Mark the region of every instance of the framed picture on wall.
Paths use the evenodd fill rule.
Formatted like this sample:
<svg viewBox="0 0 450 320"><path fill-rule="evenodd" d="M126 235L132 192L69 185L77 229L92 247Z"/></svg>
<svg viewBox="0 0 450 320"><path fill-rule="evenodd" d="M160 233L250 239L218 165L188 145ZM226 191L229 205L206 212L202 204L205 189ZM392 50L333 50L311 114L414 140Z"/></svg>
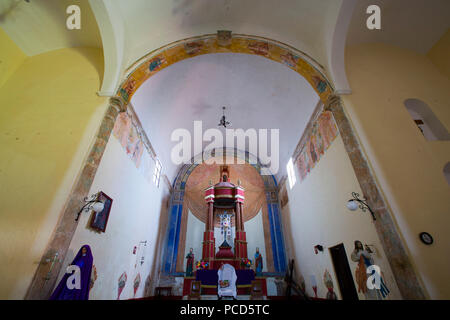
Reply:
<svg viewBox="0 0 450 320"><path fill-rule="evenodd" d="M113 200L103 192L99 192L97 199L97 200L102 202L104 204L104 208L101 212L97 212L96 214L94 211L91 219L90 228L94 229L98 231L105 232Z"/></svg>

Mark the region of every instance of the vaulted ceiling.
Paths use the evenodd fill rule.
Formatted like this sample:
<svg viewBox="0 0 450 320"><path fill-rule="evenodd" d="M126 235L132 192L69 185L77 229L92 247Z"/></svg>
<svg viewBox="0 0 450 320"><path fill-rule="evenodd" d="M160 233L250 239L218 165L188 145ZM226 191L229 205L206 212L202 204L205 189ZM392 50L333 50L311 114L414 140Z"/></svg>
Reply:
<svg viewBox="0 0 450 320"><path fill-rule="evenodd" d="M103 47L105 59L103 85L99 94L113 96L127 68L138 59L151 51L175 41L194 36L214 33L218 30L230 30L234 33L267 37L290 45L306 53L323 66L338 92L349 93L350 89L345 76L344 55L345 45L366 42L383 42L396 45L425 54L450 26L450 0L312 0L245 0L131 0L1 0L0 5L0 26L23 51L29 56L65 47ZM366 9L371 4L379 5L382 13L382 30L369 30L365 27ZM67 30L65 22L67 17L66 8L73 4L80 6L82 15L82 30Z"/></svg>
<svg viewBox="0 0 450 320"><path fill-rule="evenodd" d="M403 47L424 54L432 47L450 26L450 1L446 0L263 0L76 0L1 0L0 5L0 26L27 55L31 56L66 47L94 47L103 48L105 64L103 82L98 95L114 96L121 81L134 62L152 51L176 41L190 37L215 33L219 30L229 30L235 33L269 38L290 45L310 56L329 78L338 93L351 93L345 74L344 56L346 44L356 44L366 42L383 42ZM318 100L315 94L303 78L286 67L260 57L235 54L213 54L182 61L159 72L140 87L132 101L151 140L162 159L169 159L168 136L174 128L192 126L192 120L203 120L209 127L216 127L222 104L229 108L229 116L236 128L281 128L280 163L282 171ZM367 30L365 22L367 18L366 7L374 3L381 7L382 30ZM81 30L66 30L67 7L72 4L80 5L82 15ZM172 179L176 168L167 168Z"/></svg>
<svg viewBox="0 0 450 320"><path fill-rule="evenodd" d="M285 167L320 99L309 83L300 75L286 66L260 56L230 53L218 53L199 56L181 61L158 72L149 79L137 90L131 102L153 146L161 159L168 177L173 179L179 167L171 161L171 151L178 142L171 142L171 134L177 129L187 129L194 139L194 121L202 121L203 134L208 128L217 128L222 112L222 106L226 106L226 116L232 123L231 129L279 129L279 171L274 173L281 177L286 172ZM268 155L272 150L268 139ZM206 147L210 142L204 142L202 146ZM223 139L225 140L225 132L222 127Z"/></svg>

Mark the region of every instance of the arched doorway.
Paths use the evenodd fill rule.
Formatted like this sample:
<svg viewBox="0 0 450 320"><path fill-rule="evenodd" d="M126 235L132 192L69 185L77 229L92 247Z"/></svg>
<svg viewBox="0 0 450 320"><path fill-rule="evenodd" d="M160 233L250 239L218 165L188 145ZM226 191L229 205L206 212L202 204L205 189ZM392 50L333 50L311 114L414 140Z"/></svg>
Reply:
<svg viewBox="0 0 450 320"><path fill-rule="evenodd" d="M185 244L186 222L188 211L192 210L197 217L201 220L202 213L206 213L206 205L203 209L201 202L203 195L202 189L208 187L207 180L213 176L204 176L199 180L196 176L195 187L196 191L200 191L200 199L190 199L187 188L192 187L193 183L190 184L189 178L192 176L194 171L205 164L185 164L180 170L174 182L172 194L169 207L169 222L167 227L162 269L165 274L174 275L180 275L180 267L184 264L179 260L184 258ZM225 154L226 157L233 157L246 160L246 165L241 165L254 172L250 173L251 179L260 181L247 182L250 184L259 186L254 187L257 194L255 198L263 196L258 206L250 209L246 221L251 220L261 209L263 218L263 229L268 230L265 234L265 250L270 271L274 272L280 275L284 273L286 268L286 258L284 241L278 197L276 178L272 175L261 175L261 165L259 161L255 164L249 164L249 158L248 152L244 152L240 150L226 149L224 153L217 153L214 157L221 157ZM209 166L209 170L214 171L218 165L213 164ZM236 180L244 177L235 176L231 178ZM240 170L236 172L243 172ZM244 182L243 186L246 187Z"/></svg>

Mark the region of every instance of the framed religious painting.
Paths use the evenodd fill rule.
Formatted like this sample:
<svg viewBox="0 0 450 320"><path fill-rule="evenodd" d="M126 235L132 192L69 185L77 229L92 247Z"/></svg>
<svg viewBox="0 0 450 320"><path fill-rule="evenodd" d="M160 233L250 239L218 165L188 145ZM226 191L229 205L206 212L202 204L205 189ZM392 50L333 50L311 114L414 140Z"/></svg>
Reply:
<svg viewBox="0 0 450 320"><path fill-rule="evenodd" d="M104 207L102 211L98 212L93 211L91 220L90 224L90 228L101 232L105 232L110 213L111 208L113 200L103 192L99 192L97 197L97 201L101 201L104 205Z"/></svg>

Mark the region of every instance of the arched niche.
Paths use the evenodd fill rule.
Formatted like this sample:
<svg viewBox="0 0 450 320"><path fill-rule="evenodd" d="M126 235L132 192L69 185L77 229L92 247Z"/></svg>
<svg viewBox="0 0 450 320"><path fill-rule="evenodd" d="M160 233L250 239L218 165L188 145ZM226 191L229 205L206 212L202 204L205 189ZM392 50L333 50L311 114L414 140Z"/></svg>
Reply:
<svg viewBox="0 0 450 320"><path fill-rule="evenodd" d="M233 157L253 166L260 176L264 185L265 201L265 207L261 209L266 213L268 225L270 231L271 255L270 259L273 264L273 270L276 274L280 275L284 274L286 267L286 260L284 238L282 230L281 213L279 205L276 178L262 167L260 162L252 155L247 152L234 149L224 149L225 152L221 151L216 152L215 157L220 156ZM166 234L162 266L162 272L167 275L182 276L183 274L176 273L177 263L181 256L179 252L182 234L183 218L186 214L187 206L185 202L186 186L189 178L199 164L194 163L195 161L191 164L186 164L181 167L173 184L173 190L170 201L168 223ZM233 178L238 180L238 177Z"/></svg>
<svg viewBox="0 0 450 320"><path fill-rule="evenodd" d="M450 135L447 129L440 121L436 116L428 105L424 102L418 99L408 99L404 101L404 104L411 117L414 121L419 129L422 133L426 140L430 141L439 140L450 140Z"/></svg>

